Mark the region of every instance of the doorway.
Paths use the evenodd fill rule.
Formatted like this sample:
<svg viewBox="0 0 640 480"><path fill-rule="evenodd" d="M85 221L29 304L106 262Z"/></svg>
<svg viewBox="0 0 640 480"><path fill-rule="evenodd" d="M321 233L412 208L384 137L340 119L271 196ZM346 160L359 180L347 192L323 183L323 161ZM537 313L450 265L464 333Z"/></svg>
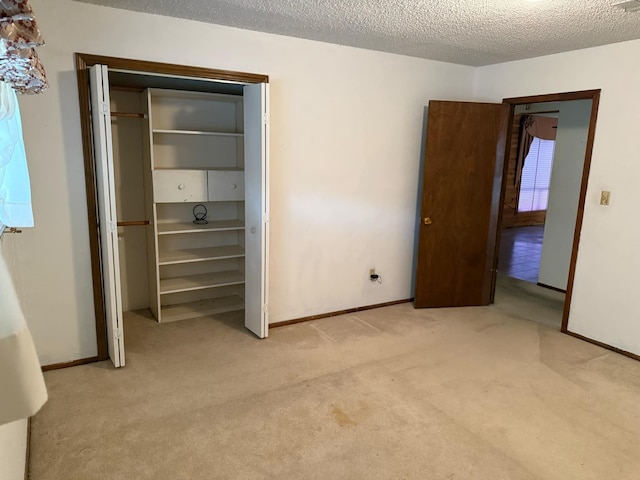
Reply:
<svg viewBox="0 0 640 480"><path fill-rule="evenodd" d="M516 287L525 292L525 308L528 314L541 306L545 314L543 322L557 327L566 334L576 264L597 115L599 90L508 99L503 101L510 106L510 130L503 169L500 213L495 254L494 301L497 287L514 288L514 282L509 279L516 276ZM508 196L513 190L511 184L519 188L517 202ZM517 211L509 210L509 200ZM503 273L510 278L498 280Z"/></svg>
<svg viewBox="0 0 640 480"><path fill-rule="evenodd" d="M76 54L88 206L98 353L98 360L111 359L116 367L124 366L123 309L148 308L156 322L178 321L244 310L244 326L261 339L268 333L268 76Z"/></svg>
<svg viewBox="0 0 640 480"><path fill-rule="evenodd" d="M568 319L594 137L600 90L591 90L529 97L507 98L500 104L431 101L429 105L419 231L415 300L416 308L488 305L495 300L499 258L510 150L513 146L514 119L518 106L585 100L589 102L587 130L579 172L572 177L578 191L572 221L565 221L562 240L570 245L569 254L564 257L567 267L564 273L566 295L562 305L561 331L568 333ZM468 183L465 188L449 188L460 185L461 180ZM541 251L541 269L545 254ZM560 277L555 275L553 282L558 283Z"/></svg>

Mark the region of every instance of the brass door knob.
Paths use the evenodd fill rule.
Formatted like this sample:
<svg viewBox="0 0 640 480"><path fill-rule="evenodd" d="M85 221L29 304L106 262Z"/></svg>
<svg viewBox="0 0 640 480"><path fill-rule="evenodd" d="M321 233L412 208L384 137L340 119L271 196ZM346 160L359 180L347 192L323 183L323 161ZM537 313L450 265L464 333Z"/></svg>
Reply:
<svg viewBox="0 0 640 480"><path fill-rule="evenodd" d="M424 224L427 225L431 225L432 223L432 219L429 217L425 217L424 220Z"/></svg>

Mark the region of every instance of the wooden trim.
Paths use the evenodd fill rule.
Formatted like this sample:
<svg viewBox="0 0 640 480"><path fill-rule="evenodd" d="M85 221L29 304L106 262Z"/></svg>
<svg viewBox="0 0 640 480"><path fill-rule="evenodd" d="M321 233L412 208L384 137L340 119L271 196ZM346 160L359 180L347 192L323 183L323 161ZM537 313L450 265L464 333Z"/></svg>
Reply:
<svg viewBox="0 0 640 480"><path fill-rule="evenodd" d="M516 105L535 103L556 102L590 99L592 100L592 106L587 140L579 201L575 227L573 245L568 278L561 329L562 333L568 333L568 322L570 310L580 237L586 200L586 194L595 134L600 95L601 89L524 97L504 98L503 103L510 105L511 109L509 128L511 128ZM503 207L506 177L506 171L503 178L501 210ZM498 239L497 244L499 248L499 239L501 235L502 227L500 222L497 233ZM507 144L505 152L508 156L510 137L507 137ZM497 267L499 249L496 249L495 267ZM499 215L502 216L502 210ZM615 347L606 347L613 349Z"/></svg>
<svg viewBox="0 0 640 480"><path fill-rule="evenodd" d="M543 287L543 288L566 294L566 290L548 285L543 283L537 282L537 286Z"/></svg>
<svg viewBox="0 0 640 480"><path fill-rule="evenodd" d="M110 85L110 90L114 91L118 91L136 93L141 93L144 89L141 87L126 86L118 85Z"/></svg>
<svg viewBox="0 0 640 480"><path fill-rule="evenodd" d="M507 98L503 100L503 103L514 105L554 102L560 102L585 99L593 99L597 95L599 96L601 89L596 89L594 90L579 91L560 93L523 97L519 97Z"/></svg>
<svg viewBox="0 0 640 480"><path fill-rule="evenodd" d="M41 367L43 372L67 368L75 366L87 364L105 360L99 357L101 356L96 356L94 357L85 358L67 362L65 362L47 365Z"/></svg>
<svg viewBox="0 0 640 480"><path fill-rule="evenodd" d="M504 210L504 206L506 191L509 163L508 159L512 141L515 106L507 104L508 108L506 124L502 129L506 129L503 145L504 149L502 169L502 177L500 181L500 189L498 205L496 231L496 236L494 250L490 296L490 303L495 303L495 294L498 270L498 263L499 257ZM494 178L494 190L495 192L498 177ZM498 173L498 166L496 164L496 173Z"/></svg>
<svg viewBox="0 0 640 480"><path fill-rule="evenodd" d="M136 226L145 226L150 224L150 221L146 220L141 220L143 221L125 221L117 222L117 226L119 227Z"/></svg>
<svg viewBox="0 0 640 480"><path fill-rule="evenodd" d="M100 253L96 178L91 119L90 114L89 67L98 64L105 65L112 69L128 70L141 73L153 73L213 80L235 81L241 83L268 83L269 79L267 75L185 66L79 53L75 53L77 79L85 174L85 181L88 215L89 241L91 261L97 348L98 354L92 361L108 360L108 352L106 330L106 321L104 309L103 286Z"/></svg>
<svg viewBox="0 0 640 480"><path fill-rule="evenodd" d="M579 200L572 250L567 287L567 291L561 328L561 332L568 333L568 324L570 309L571 298L573 293L573 289L580 238L586 201L586 195L594 142L600 95L599 90L594 93L592 100L592 107L585 156Z"/></svg>
<svg viewBox="0 0 640 480"><path fill-rule="evenodd" d="M141 113L120 112L113 112L113 111L109 113L111 117L133 118L137 118L141 119L145 118L145 114Z"/></svg>
<svg viewBox="0 0 640 480"><path fill-rule="evenodd" d="M269 79L268 75L232 71L180 65L145 61L81 53L76 53L76 58L80 57L86 66L91 66L98 64L106 65L112 69L117 69L143 73L154 73L184 77L204 78L214 80L232 81L242 83L268 83Z"/></svg>
<svg viewBox="0 0 640 480"><path fill-rule="evenodd" d="M81 55L76 55L76 65L80 113L80 118L85 174L85 182L88 216L88 222L94 306L96 329L98 360L108 360L108 353L106 331L107 327L105 317L100 252L98 214L95 163L94 157L92 129L90 113L90 98L88 65Z"/></svg>
<svg viewBox="0 0 640 480"><path fill-rule="evenodd" d="M393 301L377 304L367 306L357 307L349 309L310 316L269 324L270 329L316 320L326 318L352 313L401 304L412 302L413 298Z"/></svg>
<svg viewBox="0 0 640 480"><path fill-rule="evenodd" d="M584 336L567 330L563 332L563 333L595 345L600 347L614 352L628 357L635 360L640 360L640 355L635 354L621 349L590 338Z"/></svg>
<svg viewBox="0 0 640 480"><path fill-rule="evenodd" d="M25 461L24 476L24 480L30 480L30 469L31 447L31 423L32 419L30 416L27 420L27 427L26 444Z"/></svg>

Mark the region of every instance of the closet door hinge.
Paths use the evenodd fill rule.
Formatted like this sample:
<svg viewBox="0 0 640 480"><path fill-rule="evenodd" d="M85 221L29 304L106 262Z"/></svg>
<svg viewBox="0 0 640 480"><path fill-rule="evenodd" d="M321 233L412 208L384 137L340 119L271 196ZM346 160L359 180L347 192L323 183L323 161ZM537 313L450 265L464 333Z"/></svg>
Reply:
<svg viewBox="0 0 640 480"><path fill-rule="evenodd" d="M269 312L268 308L268 304L263 304L262 307L262 313L267 314Z"/></svg>
<svg viewBox="0 0 640 480"><path fill-rule="evenodd" d="M100 114L106 116L110 111L109 105L105 102L99 102L100 112Z"/></svg>
<svg viewBox="0 0 640 480"><path fill-rule="evenodd" d="M265 125L269 125L270 118L268 113L264 113L263 116L263 122Z"/></svg>
<svg viewBox="0 0 640 480"><path fill-rule="evenodd" d="M269 223L269 214L267 213L263 213L262 219L263 223Z"/></svg>
<svg viewBox="0 0 640 480"><path fill-rule="evenodd" d="M122 328L115 328L114 331L114 335L116 339L121 339L123 336L123 332Z"/></svg>
<svg viewBox="0 0 640 480"><path fill-rule="evenodd" d="M108 222L107 223L107 230L109 234L117 233L117 226L116 222L110 221Z"/></svg>

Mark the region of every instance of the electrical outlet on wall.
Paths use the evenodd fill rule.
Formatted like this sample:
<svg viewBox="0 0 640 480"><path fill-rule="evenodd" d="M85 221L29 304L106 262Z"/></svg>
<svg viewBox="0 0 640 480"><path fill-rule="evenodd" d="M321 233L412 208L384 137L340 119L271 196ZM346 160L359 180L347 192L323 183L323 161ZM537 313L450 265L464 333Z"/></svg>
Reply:
<svg viewBox="0 0 640 480"><path fill-rule="evenodd" d="M375 268L371 268L369 271L369 280L372 282L382 283L382 279L381 275L377 273Z"/></svg>

